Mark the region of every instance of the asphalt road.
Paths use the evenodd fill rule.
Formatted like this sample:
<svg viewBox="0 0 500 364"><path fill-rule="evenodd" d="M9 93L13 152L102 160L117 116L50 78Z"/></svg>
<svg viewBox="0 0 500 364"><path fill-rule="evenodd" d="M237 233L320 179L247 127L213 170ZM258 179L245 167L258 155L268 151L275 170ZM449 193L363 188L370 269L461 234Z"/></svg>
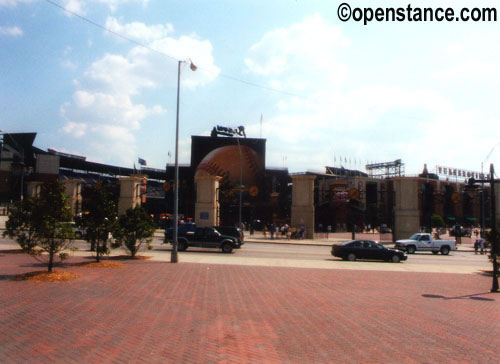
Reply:
<svg viewBox="0 0 500 364"><path fill-rule="evenodd" d="M241 249L236 249L230 254L224 254L218 249L207 249L191 247L186 251L178 253L180 262L223 264L267 266L281 266L311 268L362 270L401 271L448 273L480 273L491 268L491 264L486 255L477 255L469 251L453 251L448 256L434 255L429 252L425 252L408 255L408 260L400 263L394 263L358 260L354 262L347 262L332 256L330 246L279 244L274 244L246 242ZM171 244L162 244L162 239L156 237L153 242L152 250L143 250L140 254L152 256L152 259L160 261L169 261L171 254ZM88 249L89 245L85 241L78 240L73 244L79 249L73 254L78 255L91 255ZM0 249L13 249L18 248L17 244L10 239L0 238ZM113 250L112 255L127 254L124 248Z"/></svg>
<svg viewBox="0 0 500 364"><path fill-rule="evenodd" d="M391 263L359 260L355 262L346 262L331 255L331 246L276 244L246 242L241 249L235 249L232 254L223 254L217 249L206 249L190 247L185 252L179 252L179 261L228 264L283 266L349 269L397 270L427 272L472 273L478 273L492 268L486 255L477 255L469 251L454 251L446 256L440 254L434 255L429 252L424 252L408 255L408 260L397 264ZM170 256L171 245L161 244L159 240L153 244L153 249L145 254L154 254L156 260L168 260Z"/></svg>

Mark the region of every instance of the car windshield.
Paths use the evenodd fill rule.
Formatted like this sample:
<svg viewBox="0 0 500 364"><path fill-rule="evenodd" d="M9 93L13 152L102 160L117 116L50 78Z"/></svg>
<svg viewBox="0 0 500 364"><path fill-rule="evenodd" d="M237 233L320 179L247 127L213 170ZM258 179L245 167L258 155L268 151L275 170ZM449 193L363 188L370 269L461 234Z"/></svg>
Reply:
<svg viewBox="0 0 500 364"><path fill-rule="evenodd" d="M413 240L418 240L418 239L420 236L420 234L414 234L408 239Z"/></svg>

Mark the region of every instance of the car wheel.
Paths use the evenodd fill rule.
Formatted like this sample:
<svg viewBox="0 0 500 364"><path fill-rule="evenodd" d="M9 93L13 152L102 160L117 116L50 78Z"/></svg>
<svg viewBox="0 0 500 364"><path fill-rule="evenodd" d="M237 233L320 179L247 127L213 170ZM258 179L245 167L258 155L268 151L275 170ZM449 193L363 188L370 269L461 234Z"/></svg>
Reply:
<svg viewBox="0 0 500 364"><path fill-rule="evenodd" d="M437 255L438 253L438 251L432 251L432 254Z"/></svg>
<svg viewBox="0 0 500 364"><path fill-rule="evenodd" d="M81 239L82 237L82 233L80 232L75 232L75 238L77 239Z"/></svg>
<svg viewBox="0 0 500 364"><path fill-rule="evenodd" d="M355 261L356 259L356 255L353 253L349 253L347 256L347 260L351 261Z"/></svg>
<svg viewBox="0 0 500 364"><path fill-rule="evenodd" d="M416 250L416 247L412 245L411 245L407 247L407 252L410 254L414 254Z"/></svg>
<svg viewBox="0 0 500 364"><path fill-rule="evenodd" d="M395 263L399 263L401 259L400 259L399 255L393 255L391 259L392 262Z"/></svg>
<svg viewBox="0 0 500 364"><path fill-rule="evenodd" d="M441 246L441 254L446 255L448 255L450 251L450 250L447 246L443 246L442 248Z"/></svg>
<svg viewBox="0 0 500 364"><path fill-rule="evenodd" d="M223 253L227 253L225 254L231 253L233 249L231 245L232 244L226 243L224 243L221 248Z"/></svg>
<svg viewBox="0 0 500 364"><path fill-rule="evenodd" d="M182 242L178 242L178 251L184 251L186 250L188 246L186 242L180 241Z"/></svg>

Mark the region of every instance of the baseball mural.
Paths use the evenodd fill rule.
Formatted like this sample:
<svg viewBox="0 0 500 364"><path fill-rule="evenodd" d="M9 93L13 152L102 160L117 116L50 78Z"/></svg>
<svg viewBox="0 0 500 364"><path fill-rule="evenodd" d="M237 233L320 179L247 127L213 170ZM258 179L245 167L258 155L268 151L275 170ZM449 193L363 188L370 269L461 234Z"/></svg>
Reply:
<svg viewBox="0 0 500 364"><path fill-rule="evenodd" d="M197 167L195 176L213 175L222 177L221 184L232 186L239 184L240 176L240 149L241 147L241 161L242 183L247 186L259 184L258 183L263 173L263 162L261 158L252 148L243 145L239 147L236 145L230 145L217 148L213 150L204 157Z"/></svg>

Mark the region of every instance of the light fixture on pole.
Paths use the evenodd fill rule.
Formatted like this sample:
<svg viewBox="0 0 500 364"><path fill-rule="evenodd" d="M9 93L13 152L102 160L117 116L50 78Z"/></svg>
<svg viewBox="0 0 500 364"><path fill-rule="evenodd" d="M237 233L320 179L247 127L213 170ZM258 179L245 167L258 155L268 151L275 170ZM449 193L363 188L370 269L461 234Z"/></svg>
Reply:
<svg viewBox="0 0 500 364"><path fill-rule="evenodd" d="M177 97L176 125L175 155L175 165L174 188L174 216L173 239L173 245L171 253L171 263L178 263L178 217L178 203L179 195L178 197L179 185L179 172L178 155L179 133L179 112L180 90L180 85L181 63L187 63L187 61L178 60ZM190 67L191 71L196 71L197 69L196 65L189 59Z"/></svg>

